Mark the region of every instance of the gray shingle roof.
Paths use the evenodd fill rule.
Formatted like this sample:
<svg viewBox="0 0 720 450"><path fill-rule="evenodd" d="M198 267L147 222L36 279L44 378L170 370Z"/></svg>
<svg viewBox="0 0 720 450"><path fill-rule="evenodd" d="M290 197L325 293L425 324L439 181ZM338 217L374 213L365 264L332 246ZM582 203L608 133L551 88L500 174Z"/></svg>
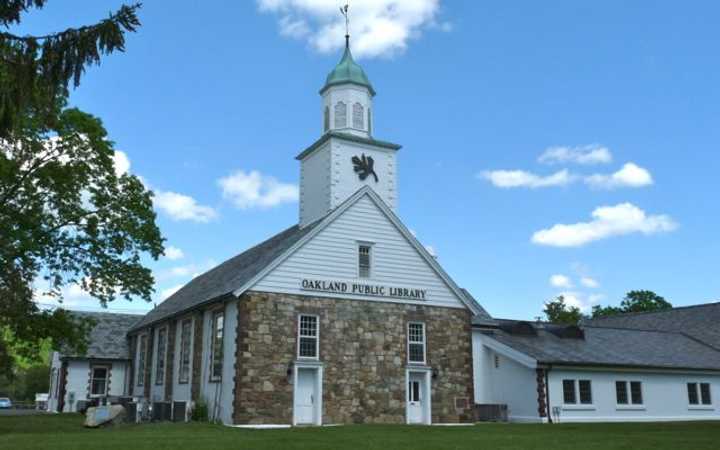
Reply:
<svg viewBox="0 0 720 450"><path fill-rule="evenodd" d="M318 221L302 228L296 225L228 260L208 271L196 277L144 316L130 331L136 330L231 293L245 284L316 227L322 221Z"/></svg>
<svg viewBox="0 0 720 450"><path fill-rule="evenodd" d="M705 343L720 351L720 302L675 308L668 310L656 312L622 314L605 318L589 320L585 323L594 327L629 328L677 332L681 332Z"/></svg>
<svg viewBox="0 0 720 450"><path fill-rule="evenodd" d="M537 326L537 336L516 334L500 329L487 332L493 339L535 359L540 363L549 364L666 368L671 369L699 369L720 370L720 352L682 333L670 332L634 330L617 328L587 327L583 328L585 339L561 338L546 329Z"/></svg>
<svg viewBox="0 0 720 450"><path fill-rule="evenodd" d="M61 350L61 356L68 358L87 358L110 359L128 359L129 355L126 335L132 325L138 322L143 316L132 314L123 314L100 312L88 312L70 311L73 316L83 319L89 318L97 322L88 337L88 347L86 353L80 354Z"/></svg>

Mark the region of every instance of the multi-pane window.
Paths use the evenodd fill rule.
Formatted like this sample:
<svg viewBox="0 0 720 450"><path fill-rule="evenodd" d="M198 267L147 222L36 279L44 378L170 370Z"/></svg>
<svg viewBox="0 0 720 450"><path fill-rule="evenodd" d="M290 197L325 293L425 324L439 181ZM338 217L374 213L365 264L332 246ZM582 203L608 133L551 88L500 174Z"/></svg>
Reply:
<svg viewBox="0 0 720 450"><path fill-rule="evenodd" d="M580 403L583 404L592 404L592 395L591 380L579 380L578 382Z"/></svg>
<svg viewBox="0 0 720 450"><path fill-rule="evenodd" d="M179 369L178 378L178 383L185 383L189 382L190 366L190 345L192 321L189 319L182 322L181 328L180 349Z"/></svg>
<svg viewBox="0 0 720 450"><path fill-rule="evenodd" d="M147 334L144 334L139 337L138 348L137 378L137 386L144 386L145 366L146 362L147 342Z"/></svg>
<svg viewBox="0 0 720 450"><path fill-rule="evenodd" d="M155 377L155 383L158 385L162 385L164 383L165 373L166 355L167 345L167 328L162 328L158 330L157 341L157 355Z"/></svg>
<svg viewBox="0 0 720 450"><path fill-rule="evenodd" d="M627 382L623 381L615 381L616 395L616 403L619 405L627 405L629 402L627 387Z"/></svg>
<svg viewBox="0 0 720 450"><path fill-rule="evenodd" d="M638 405L644 404L643 403L642 387L641 382L637 381L630 382L630 386L631 400L633 404Z"/></svg>
<svg viewBox="0 0 720 450"><path fill-rule="evenodd" d="M313 315L299 315L298 334L298 358L307 358L318 359L319 355L319 338L318 317Z"/></svg>
<svg viewBox="0 0 720 450"><path fill-rule="evenodd" d="M324 133L328 131L330 127L330 112L329 107L326 106L324 110L324 118L323 125Z"/></svg>
<svg viewBox="0 0 720 450"><path fill-rule="evenodd" d="M712 403L710 388L710 383L692 383L687 383L688 397L688 401L690 405L711 405Z"/></svg>
<svg viewBox="0 0 720 450"><path fill-rule="evenodd" d="M710 388L710 384L708 383L700 383L701 401L703 405L711 405L712 403Z"/></svg>
<svg viewBox="0 0 720 450"><path fill-rule="evenodd" d="M575 380L563 380L563 402L566 404L576 404L577 402L575 387Z"/></svg>
<svg viewBox="0 0 720 450"><path fill-rule="evenodd" d="M211 351L212 351L210 380L218 380L222 378L223 358L223 346L224 324L224 315L222 311L216 311L213 316L212 337L212 346Z"/></svg>
<svg viewBox="0 0 720 450"><path fill-rule="evenodd" d="M364 108L361 103L357 102L357 103L353 104L353 128L362 130L364 127Z"/></svg>
<svg viewBox="0 0 720 450"><path fill-rule="evenodd" d="M335 116L334 120L335 128L347 128L347 105L341 101L336 104L334 108Z"/></svg>
<svg viewBox="0 0 720 450"><path fill-rule="evenodd" d="M408 362L413 363L425 363L425 327L423 323L412 322L408 324Z"/></svg>
<svg viewBox="0 0 720 450"><path fill-rule="evenodd" d="M369 278L371 273L371 246L367 245L359 245L358 250L358 274L360 278Z"/></svg>
<svg viewBox="0 0 720 450"><path fill-rule="evenodd" d="M632 381L628 383L627 381L616 381L616 400L618 405L626 405L630 403L633 405L643 405L642 383L638 381Z"/></svg>
<svg viewBox="0 0 720 450"><path fill-rule="evenodd" d="M107 384L109 372L108 367L104 366L97 366L92 368L91 373L91 390L90 394L93 396L107 396Z"/></svg>

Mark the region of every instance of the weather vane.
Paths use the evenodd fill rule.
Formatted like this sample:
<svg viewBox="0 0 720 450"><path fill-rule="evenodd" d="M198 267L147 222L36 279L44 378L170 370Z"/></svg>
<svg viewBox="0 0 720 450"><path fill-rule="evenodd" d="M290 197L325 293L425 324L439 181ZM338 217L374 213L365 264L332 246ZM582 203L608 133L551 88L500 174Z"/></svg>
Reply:
<svg viewBox="0 0 720 450"><path fill-rule="evenodd" d="M349 47L349 17L348 13L349 7L349 3L345 3L347 4L343 7L340 7L341 14L344 16L346 25L346 47Z"/></svg>

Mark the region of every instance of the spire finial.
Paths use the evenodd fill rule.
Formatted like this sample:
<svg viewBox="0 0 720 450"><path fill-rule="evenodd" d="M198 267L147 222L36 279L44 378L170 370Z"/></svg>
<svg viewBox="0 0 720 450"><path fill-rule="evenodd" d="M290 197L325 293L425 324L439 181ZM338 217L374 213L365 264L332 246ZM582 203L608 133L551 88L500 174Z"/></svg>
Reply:
<svg viewBox="0 0 720 450"><path fill-rule="evenodd" d="M345 19L346 29L346 36L345 34L346 42L346 48L349 48L349 41L350 37L349 32L349 16L348 12L349 8L349 3L345 3L347 4L343 7L340 7L341 14L343 15Z"/></svg>

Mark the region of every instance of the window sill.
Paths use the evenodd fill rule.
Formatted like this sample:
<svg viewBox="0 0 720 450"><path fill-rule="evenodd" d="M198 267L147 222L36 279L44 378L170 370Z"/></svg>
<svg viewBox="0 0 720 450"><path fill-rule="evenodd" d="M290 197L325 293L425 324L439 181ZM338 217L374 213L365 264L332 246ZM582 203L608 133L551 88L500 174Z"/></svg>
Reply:
<svg viewBox="0 0 720 450"><path fill-rule="evenodd" d="M710 405L690 405L689 407L688 405L688 410L709 410L707 411L715 410L714 406Z"/></svg>
<svg viewBox="0 0 720 450"><path fill-rule="evenodd" d="M597 409L595 405L589 404L584 405L578 404L576 405L564 405L563 404L562 409L568 411L593 411Z"/></svg>
<svg viewBox="0 0 720 450"><path fill-rule="evenodd" d="M207 381L210 383L218 383L222 381L222 378L218 378L220 377L216 378L211 378Z"/></svg>
<svg viewBox="0 0 720 450"><path fill-rule="evenodd" d="M643 405L617 405L615 410L620 410L643 411L647 408Z"/></svg>

